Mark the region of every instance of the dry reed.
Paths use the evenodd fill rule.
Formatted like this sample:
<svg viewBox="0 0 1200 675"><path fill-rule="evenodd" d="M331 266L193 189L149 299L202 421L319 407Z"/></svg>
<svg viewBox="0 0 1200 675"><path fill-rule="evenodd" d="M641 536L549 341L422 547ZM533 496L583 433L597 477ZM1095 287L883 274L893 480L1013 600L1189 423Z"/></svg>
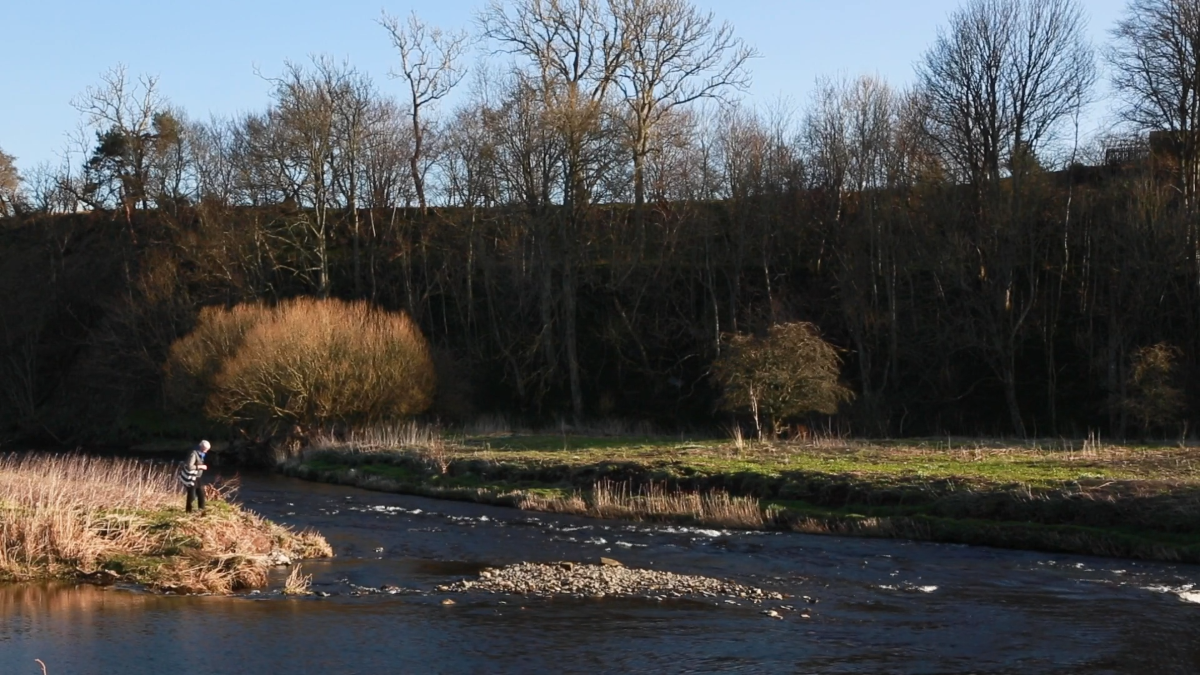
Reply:
<svg viewBox="0 0 1200 675"><path fill-rule="evenodd" d="M313 450L332 450L362 453L386 452L404 449L425 448L437 445L444 445L440 429L434 426L411 421L400 423L375 425L360 429L355 429L339 436L327 433L317 435L311 440L309 448Z"/></svg>
<svg viewBox="0 0 1200 675"><path fill-rule="evenodd" d="M439 474L446 474L453 458L452 452L438 427L416 422L407 422L387 425L377 425L363 429L349 431L339 437L328 433L318 435L310 442L309 451L328 450L363 454L384 453L398 453L410 456L420 461L429 471Z"/></svg>
<svg viewBox="0 0 1200 675"><path fill-rule="evenodd" d="M296 533L231 504L216 501L203 515L185 514L180 507L183 500L170 468L126 459L95 458L79 455L11 454L0 456L0 577L13 580L90 575L104 568L155 588L185 592L220 592L261 585L266 582L267 555L277 549L294 558L332 555L329 545L314 532Z"/></svg>
<svg viewBox="0 0 1200 675"><path fill-rule="evenodd" d="M304 575L302 569L302 565L297 564L292 569L285 583L283 591L284 595L306 595L310 594L312 575Z"/></svg>
<svg viewBox="0 0 1200 675"><path fill-rule="evenodd" d="M749 497L732 496L721 490L702 492L671 490L657 484L643 485L635 491L626 483L600 481L585 495L576 494L559 497L525 495L518 506L524 509L587 515L601 518L643 520L680 520L718 527L746 529L760 529L767 523L767 517L757 500Z"/></svg>

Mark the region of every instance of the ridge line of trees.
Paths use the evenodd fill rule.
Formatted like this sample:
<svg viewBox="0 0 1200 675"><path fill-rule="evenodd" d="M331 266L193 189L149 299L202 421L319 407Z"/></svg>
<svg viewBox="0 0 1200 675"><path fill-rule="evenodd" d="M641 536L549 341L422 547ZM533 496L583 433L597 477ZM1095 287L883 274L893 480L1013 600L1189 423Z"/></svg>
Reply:
<svg viewBox="0 0 1200 675"><path fill-rule="evenodd" d="M197 306L307 295L361 299L409 312L435 346L435 357L475 388L461 396L480 407L541 415L645 414L676 421L711 416L717 397L709 368L733 333L766 333L775 325L810 320L843 349L855 400L838 418L848 429L879 434L956 431L1017 434L1177 432L1199 392L1182 385L1200 372L1200 221L1195 204L1200 96L1200 8L1194 0L1132 0L1105 50L1128 136L1077 141L1078 119L1093 95L1096 55L1084 35L1086 16L1077 0L968 0L951 16L916 67L916 85L904 92L873 76L822 79L806 107L757 110L738 103L757 53L728 25L684 0L520 0L485 4L474 35L382 14L380 37L394 44L396 98L352 65L319 55L268 78L272 99L267 109L230 119L195 121L160 97L157 80L114 69L75 101L90 135L79 138L73 162L17 175L12 158L0 153L0 215L44 228L42 271L19 265L6 274L58 275L37 296L53 309L61 300L67 233L46 216L108 218L124 228L112 242L114 296L82 330L71 359L44 344L56 311L30 312L28 294L11 296L1 348L11 372L8 417L29 426L55 395L36 392L39 372L105 371L130 384L130 410L152 400L167 345L193 325ZM1142 390L1176 392L1167 417L1146 413ZM1169 369L1142 369L1137 359L1155 344ZM486 54L468 69L465 59L476 40ZM1147 371L1164 379L1161 387L1139 384Z"/></svg>

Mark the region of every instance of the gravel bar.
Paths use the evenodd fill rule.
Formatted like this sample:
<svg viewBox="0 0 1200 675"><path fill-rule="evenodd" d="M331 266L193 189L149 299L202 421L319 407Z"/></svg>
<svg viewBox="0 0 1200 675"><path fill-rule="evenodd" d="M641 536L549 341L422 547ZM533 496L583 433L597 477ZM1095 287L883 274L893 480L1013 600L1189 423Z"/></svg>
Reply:
<svg viewBox="0 0 1200 675"><path fill-rule="evenodd" d="M562 596L580 598L633 597L659 599L678 598L725 598L758 601L784 599L783 594L714 578L645 569L630 568L611 562L601 565L566 562L545 564L525 563L481 570L477 579L466 579L436 588L443 592L481 592L546 597Z"/></svg>

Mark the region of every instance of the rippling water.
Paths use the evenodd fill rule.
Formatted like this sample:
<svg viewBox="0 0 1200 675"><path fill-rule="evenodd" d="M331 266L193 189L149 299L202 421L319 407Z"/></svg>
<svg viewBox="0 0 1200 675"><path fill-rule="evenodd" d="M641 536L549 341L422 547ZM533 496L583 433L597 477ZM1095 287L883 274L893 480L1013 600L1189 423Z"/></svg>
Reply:
<svg viewBox="0 0 1200 675"><path fill-rule="evenodd" d="M1200 673L1200 567L893 541L625 524L370 492L270 476L244 476L240 500L272 519L321 530L335 547L337 559L304 564L324 598L287 599L270 593L237 597L167 597L118 588L33 585L0 588L0 673L40 673L35 657L46 661L50 675L73 673L455 673L562 672L777 673ZM443 605L435 586L470 575L483 566L526 561L596 561L602 554L635 566L722 577L798 596L784 603L809 608L810 619L782 609L783 619L772 619L750 602L529 599L488 595L455 596L456 605ZM355 596L355 588L386 585L403 592ZM804 605L803 594L819 601Z"/></svg>

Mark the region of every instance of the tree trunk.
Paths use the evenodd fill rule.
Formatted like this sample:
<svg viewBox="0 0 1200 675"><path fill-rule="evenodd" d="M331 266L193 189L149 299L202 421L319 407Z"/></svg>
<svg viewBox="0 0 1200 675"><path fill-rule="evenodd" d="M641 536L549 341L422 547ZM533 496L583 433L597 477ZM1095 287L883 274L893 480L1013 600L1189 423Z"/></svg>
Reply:
<svg viewBox="0 0 1200 675"><path fill-rule="evenodd" d="M420 162L423 151L423 134L420 123L419 113L420 107L414 98L412 114L413 132L413 151L410 157L410 168L419 207L423 215L426 211L426 202L424 181L420 169Z"/></svg>
<svg viewBox="0 0 1200 675"><path fill-rule="evenodd" d="M1027 434L1020 410L1015 387L1015 366L1011 354L1005 365L1005 371L1002 378L1006 402L1009 412L1013 429L1018 437L1025 438Z"/></svg>

